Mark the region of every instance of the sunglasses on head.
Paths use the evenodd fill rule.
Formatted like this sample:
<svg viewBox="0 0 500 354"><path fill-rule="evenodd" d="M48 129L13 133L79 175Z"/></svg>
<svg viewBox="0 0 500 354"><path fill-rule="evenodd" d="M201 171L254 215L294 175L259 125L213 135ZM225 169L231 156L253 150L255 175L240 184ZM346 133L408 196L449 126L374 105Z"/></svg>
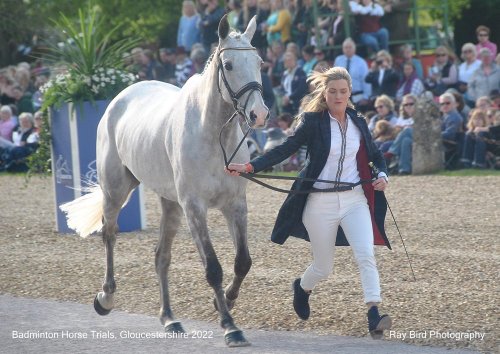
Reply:
<svg viewBox="0 0 500 354"><path fill-rule="evenodd" d="M407 103L403 104L403 107L414 106L414 103L412 102Z"/></svg>
<svg viewBox="0 0 500 354"><path fill-rule="evenodd" d="M440 105L442 106L449 105L452 103L450 102L441 102Z"/></svg>

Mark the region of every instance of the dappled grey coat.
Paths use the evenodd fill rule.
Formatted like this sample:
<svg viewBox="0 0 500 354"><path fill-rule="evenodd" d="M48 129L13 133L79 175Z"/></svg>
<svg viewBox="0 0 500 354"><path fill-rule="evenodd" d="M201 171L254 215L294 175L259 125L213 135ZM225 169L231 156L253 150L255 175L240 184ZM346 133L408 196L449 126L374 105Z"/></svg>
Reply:
<svg viewBox="0 0 500 354"><path fill-rule="evenodd" d="M308 155L305 166L299 174L300 177L317 178L325 165L330 151L331 141L330 119L328 113L324 112L309 112L304 114L301 122L297 128L294 135L289 137L282 145L276 147L267 153L250 161L256 173L280 162L294 153L303 145L307 145ZM279 211L278 216L271 237L272 242L283 244L290 235L309 240L308 234L302 222L302 213L307 200L308 194L289 194ZM379 171L387 173L387 168L382 154L374 144L366 123L365 119L353 109L348 108L347 113L362 134L362 139L357 156L358 171L361 179L370 179L372 175L368 163L372 161ZM375 191L372 184L362 184L371 212L374 235L374 245L384 245L391 248L384 229L384 223L387 207L384 192ZM302 181L298 180L292 186L292 190L310 190L315 182ZM338 229L336 245L349 245L341 227Z"/></svg>

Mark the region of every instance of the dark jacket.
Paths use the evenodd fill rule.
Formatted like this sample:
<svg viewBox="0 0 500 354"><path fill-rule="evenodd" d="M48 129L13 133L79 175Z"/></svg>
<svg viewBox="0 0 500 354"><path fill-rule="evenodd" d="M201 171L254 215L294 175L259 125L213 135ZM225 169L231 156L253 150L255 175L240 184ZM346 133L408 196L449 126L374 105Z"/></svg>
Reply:
<svg viewBox="0 0 500 354"><path fill-rule="evenodd" d="M270 167L282 161L294 153L303 145L308 145L308 156L305 166L299 174L300 177L317 178L325 165L330 151L331 141L330 119L326 110L325 112L305 113L293 136L288 137L286 141L263 155L251 161L254 171L258 172ZM278 216L271 237L272 242L283 244L290 235L308 240L310 239L302 222L302 214L309 194L289 194L279 211ZM364 117L352 109L348 108L347 113L359 130L363 138L357 156L358 171L361 179L370 179L372 175L368 163L373 162L376 167L387 174L387 168L383 156L374 144ZM362 184L367 199L372 217L372 222L374 234L374 244L379 245L384 245L391 248L384 229L384 223L387 206L384 193L379 191L375 191L371 184ZM292 190L310 190L315 182L302 181L298 180L292 185ZM336 245L349 245L341 227L339 227L336 241Z"/></svg>
<svg viewBox="0 0 500 354"><path fill-rule="evenodd" d="M385 70L384 75L382 79L382 83L379 85L379 70L369 72L364 81L372 85L372 97L381 96L379 95L385 94L393 98L396 96L398 86L400 79L399 75L394 69L390 68Z"/></svg>
<svg viewBox="0 0 500 354"><path fill-rule="evenodd" d="M300 102L305 95L307 94L308 90L307 80L306 75L303 70L299 66L295 70L291 85L291 93L289 97L290 101L288 105L283 107L285 111L294 115L298 112L300 106ZM283 74L281 86L284 87L283 82L284 84L284 76Z"/></svg>

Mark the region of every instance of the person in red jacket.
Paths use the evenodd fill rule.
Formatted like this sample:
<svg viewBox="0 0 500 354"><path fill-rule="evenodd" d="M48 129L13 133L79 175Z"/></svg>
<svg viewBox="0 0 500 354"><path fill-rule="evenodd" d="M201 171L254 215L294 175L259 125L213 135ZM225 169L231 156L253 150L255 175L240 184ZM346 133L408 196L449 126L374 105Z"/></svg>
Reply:
<svg viewBox="0 0 500 354"><path fill-rule="evenodd" d="M370 54L378 52L380 50L388 50L389 37L389 33L387 29L381 25L380 20L384 14L384 10L381 5L376 3L371 0L361 0L361 2L351 1L349 2L351 11L356 17L356 22L361 33L360 38L361 42L369 48Z"/></svg>

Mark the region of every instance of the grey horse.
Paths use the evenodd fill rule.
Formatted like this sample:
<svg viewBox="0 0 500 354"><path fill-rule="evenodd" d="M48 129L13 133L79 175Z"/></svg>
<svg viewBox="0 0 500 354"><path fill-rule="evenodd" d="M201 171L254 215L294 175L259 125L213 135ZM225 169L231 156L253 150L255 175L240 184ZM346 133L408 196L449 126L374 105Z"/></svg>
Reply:
<svg viewBox="0 0 500 354"><path fill-rule="evenodd" d="M125 89L110 103L98 126L96 153L99 185L92 188L92 192L60 207L67 215L68 225L84 237L101 230L107 259L104 284L94 300L95 310L103 316L113 309L116 287L113 270L113 250L116 240L118 214L133 191L141 182L160 196L162 211L159 242L156 249L155 264L160 283L161 302L160 319L166 331L181 333L185 331L175 318L170 305L168 286L168 271L171 260L171 247L183 214L205 267L206 279L215 292L214 304L220 315L221 325L225 330L225 340L228 346L244 346L250 344L235 325L229 312L237 297L242 283L252 264L247 243L247 220L246 183L243 178L234 178L224 173L224 162L218 140L221 128L234 111L239 111L253 127L264 126L269 111L262 100L260 68L262 60L250 43L256 28L255 18L251 20L244 34L230 30L225 15L218 27L219 44L202 74L191 77L182 89L169 84L155 81L140 82ZM224 290L222 286L223 273L208 233L207 212L209 208L219 209L226 218L235 249L234 275L231 283ZM238 120L234 118L223 131L222 140L227 150L234 150L243 136ZM245 143L234 156L234 161L245 162L249 160L249 153Z"/></svg>

